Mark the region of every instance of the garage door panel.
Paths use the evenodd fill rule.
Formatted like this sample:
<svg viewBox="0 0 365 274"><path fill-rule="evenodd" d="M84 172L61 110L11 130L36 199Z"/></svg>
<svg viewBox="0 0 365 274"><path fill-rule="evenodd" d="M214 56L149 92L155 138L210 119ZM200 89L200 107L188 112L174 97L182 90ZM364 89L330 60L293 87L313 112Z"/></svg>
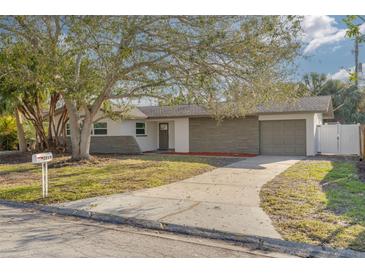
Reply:
<svg viewBox="0 0 365 274"><path fill-rule="evenodd" d="M260 121L260 154L277 155L306 155L306 124L305 120L278 120L274 121Z"/></svg>
<svg viewBox="0 0 365 274"><path fill-rule="evenodd" d="M284 136L284 145L289 145L296 144L296 136L294 135L287 135L289 136Z"/></svg>
<svg viewBox="0 0 365 274"><path fill-rule="evenodd" d="M296 138L294 142L295 145L303 145L303 147L306 143L305 139L303 138Z"/></svg>
<svg viewBox="0 0 365 274"><path fill-rule="evenodd" d="M282 137L280 136L276 136L275 134L272 138L272 144L275 145L281 145L285 144L285 143Z"/></svg>
<svg viewBox="0 0 365 274"><path fill-rule="evenodd" d="M306 135L306 131L305 130L299 131L301 130L295 130L294 134L293 135L297 138L295 139L304 140ZM303 126L305 126L304 124Z"/></svg>

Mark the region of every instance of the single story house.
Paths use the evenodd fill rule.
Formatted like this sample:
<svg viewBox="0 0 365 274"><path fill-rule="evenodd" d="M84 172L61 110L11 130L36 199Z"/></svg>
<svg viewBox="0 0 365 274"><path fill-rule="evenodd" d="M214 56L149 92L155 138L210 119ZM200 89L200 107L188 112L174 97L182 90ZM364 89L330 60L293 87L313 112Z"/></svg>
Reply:
<svg viewBox="0 0 365 274"><path fill-rule="evenodd" d="M248 115L243 118L227 119L219 123L213 118L204 107L196 105L154 106L145 106L133 108L129 119L113 120L109 118L102 118L102 113L98 114L93 125L90 151L96 153L138 153L159 150L172 150L176 152L219 152L276 155L315 155L317 151L316 144L316 126L322 124L323 119L333 119L332 101L330 96L317 96L315 97L302 97L294 103L285 103L264 107L258 107L256 112ZM67 134L71 133L67 128Z"/></svg>

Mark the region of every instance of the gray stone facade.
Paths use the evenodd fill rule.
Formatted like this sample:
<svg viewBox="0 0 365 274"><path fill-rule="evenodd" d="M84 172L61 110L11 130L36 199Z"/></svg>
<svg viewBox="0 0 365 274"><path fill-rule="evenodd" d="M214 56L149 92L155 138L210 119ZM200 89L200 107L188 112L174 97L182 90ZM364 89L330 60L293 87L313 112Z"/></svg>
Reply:
<svg viewBox="0 0 365 274"><path fill-rule="evenodd" d="M111 154L115 153L124 154L140 154L141 150L136 140L133 136L91 136L90 153ZM68 138L68 147L70 150L70 138Z"/></svg>
<svg viewBox="0 0 365 274"><path fill-rule="evenodd" d="M190 152L225 152L248 153L259 154L259 122L257 116L248 117L239 119L230 119L224 120L218 124L217 120L210 118L189 118L189 134Z"/></svg>

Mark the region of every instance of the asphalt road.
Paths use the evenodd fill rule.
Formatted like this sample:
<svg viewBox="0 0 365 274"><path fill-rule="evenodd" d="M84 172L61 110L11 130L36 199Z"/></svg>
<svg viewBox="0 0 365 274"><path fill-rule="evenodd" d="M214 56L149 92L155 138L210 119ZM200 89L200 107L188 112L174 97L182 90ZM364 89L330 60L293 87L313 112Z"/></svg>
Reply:
<svg viewBox="0 0 365 274"><path fill-rule="evenodd" d="M214 240L136 228L128 226L101 223L88 220L49 214L27 209L17 209L0 205L0 257L120 257L287 257L282 254L257 251L245 246Z"/></svg>

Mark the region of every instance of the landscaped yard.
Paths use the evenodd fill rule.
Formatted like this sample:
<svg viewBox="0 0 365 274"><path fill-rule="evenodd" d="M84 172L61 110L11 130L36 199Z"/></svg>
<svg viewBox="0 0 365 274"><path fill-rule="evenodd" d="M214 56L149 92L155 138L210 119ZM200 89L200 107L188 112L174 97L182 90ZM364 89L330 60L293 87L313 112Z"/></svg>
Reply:
<svg viewBox="0 0 365 274"><path fill-rule="evenodd" d="M293 241L344 248L351 248L357 250L365 251L365 183L359 179L356 161L334 160L325 160L303 160L293 166L265 185L261 191L262 206L271 218L276 229L280 232L284 239Z"/></svg>
<svg viewBox="0 0 365 274"><path fill-rule="evenodd" d="M118 193L159 186L191 177L238 160L234 158L213 157L181 156L150 154L135 156L117 156L113 155L95 156L91 161L79 163L70 162L68 157L57 157L51 164L49 170L49 197L43 200L41 196L41 167L31 163L31 154L16 156L1 156L0 161L0 199L6 199L42 203L55 203L75 200L102 195Z"/></svg>

